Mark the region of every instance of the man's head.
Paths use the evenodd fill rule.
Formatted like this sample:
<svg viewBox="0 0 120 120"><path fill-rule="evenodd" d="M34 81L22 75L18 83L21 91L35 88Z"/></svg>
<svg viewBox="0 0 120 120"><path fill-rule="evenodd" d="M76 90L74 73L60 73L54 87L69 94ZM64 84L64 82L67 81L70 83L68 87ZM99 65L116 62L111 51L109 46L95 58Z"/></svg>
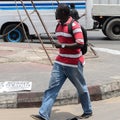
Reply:
<svg viewBox="0 0 120 120"><path fill-rule="evenodd" d="M68 5L64 4L59 4L57 9L56 10L56 19L58 19L62 22L66 22L70 15L70 9Z"/></svg>

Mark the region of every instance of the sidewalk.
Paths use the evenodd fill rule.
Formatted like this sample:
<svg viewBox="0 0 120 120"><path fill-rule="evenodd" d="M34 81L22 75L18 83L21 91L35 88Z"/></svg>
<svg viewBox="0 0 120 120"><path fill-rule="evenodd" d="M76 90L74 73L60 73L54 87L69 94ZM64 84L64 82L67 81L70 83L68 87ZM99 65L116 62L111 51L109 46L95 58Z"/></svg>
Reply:
<svg viewBox="0 0 120 120"><path fill-rule="evenodd" d="M0 108L13 108L30 107L39 106L41 102L42 96L45 89L47 88L52 67L45 53L40 44L16 43L0 43L0 82L9 81L28 81L32 82L33 86L31 91L12 92L6 93L0 93ZM119 64L120 56L114 56L110 54L101 52L97 52L98 56L99 57L95 57L95 56L89 49L89 51L86 56L85 54L86 60L86 64L84 68L84 72L86 79L87 84L88 84L92 101L100 100L113 97L118 96L120 95L120 69ZM76 91L72 84L71 84L68 79L61 90L56 102L56 105L62 105L69 104L78 103L78 101ZM45 46L50 56L52 61L53 61L58 51L50 45L46 44Z"/></svg>
<svg viewBox="0 0 120 120"><path fill-rule="evenodd" d="M93 108L93 114L94 112L93 116L85 120L120 120L120 97L115 97L117 98L113 98L99 101L95 102L96 101L92 102ZM30 117L31 114L38 114L38 112L39 108L24 108L20 109L1 109L0 112L0 120L35 120ZM82 110L81 105L75 104L73 105L58 106L54 106L52 112L51 119L49 120L66 120L68 118L72 118L77 115L81 115L82 114Z"/></svg>

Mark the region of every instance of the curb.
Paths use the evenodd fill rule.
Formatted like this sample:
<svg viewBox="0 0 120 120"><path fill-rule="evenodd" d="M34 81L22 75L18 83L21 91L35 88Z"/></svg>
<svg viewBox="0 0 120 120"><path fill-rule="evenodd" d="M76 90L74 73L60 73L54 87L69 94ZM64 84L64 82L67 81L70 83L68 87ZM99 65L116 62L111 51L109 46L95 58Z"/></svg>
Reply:
<svg viewBox="0 0 120 120"><path fill-rule="evenodd" d="M1 93L0 96L1 100L0 98L0 108L24 108L35 107L39 107L40 105L42 100L43 92L22 92L14 93L16 92L12 93L14 92L10 93ZM91 99L92 101L96 101L106 99L113 97L115 97L120 96L120 81L116 81L114 82L102 85L89 86L88 88L90 93ZM57 97L57 101L56 99L55 105L63 105L74 104L78 104L79 102L79 100L77 96L77 93L71 93L70 90L67 90L67 92L66 90L64 94L64 92Z"/></svg>

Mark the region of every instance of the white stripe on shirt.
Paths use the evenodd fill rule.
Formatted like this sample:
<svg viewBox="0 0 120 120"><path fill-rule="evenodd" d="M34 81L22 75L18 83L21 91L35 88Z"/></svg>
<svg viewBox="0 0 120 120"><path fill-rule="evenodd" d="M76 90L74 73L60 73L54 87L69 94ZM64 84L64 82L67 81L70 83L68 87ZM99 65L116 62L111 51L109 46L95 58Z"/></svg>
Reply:
<svg viewBox="0 0 120 120"><path fill-rule="evenodd" d="M73 30L73 34L74 33L82 32L81 28L76 28L78 29Z"/></svg>
<svg viewBox="0 0 120 120"><path fill-rule="evenodd" d="M69 33L61 32L56 32L56 36L62 36L67 37L71 37L73 36Z"/></svg>
<svg viewBox="0 0 120 120"><path fill-rule="evenodd" d="M73 67L78 67L78 65L76 65L68 64L57 61L54 62L64 66Z"/></svg>
<svg viewBox="0 0 120 120"><path fill-rule="evenodd" d="M84 39L77 39L76 42L78 43L82 43L80 42L84 43Z"/></svg>
<svg viewBox="0 0 120 120"><path fill-rule="evenodd" d="M60 56L70 58L80 58L78 57L82 56L82 52L79 54L63 54L59 53Z"/></svg>

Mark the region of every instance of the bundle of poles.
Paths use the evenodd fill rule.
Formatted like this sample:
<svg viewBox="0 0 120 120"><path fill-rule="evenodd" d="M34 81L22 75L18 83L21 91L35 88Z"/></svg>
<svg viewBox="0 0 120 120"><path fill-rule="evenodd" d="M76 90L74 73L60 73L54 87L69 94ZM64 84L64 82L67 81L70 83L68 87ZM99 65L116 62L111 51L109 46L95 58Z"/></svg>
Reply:
<svg viewBox="0 0 120 120"><path fill-rule="evenodd" d="M43 41L40 36L31 18L30 17L28 12L24 4L23 0L20 0L21 3L26 14L26 15L28 18L36 34L38 38L41 43L42 47L44 50L51 64L52 65L53 65L52 61L43 43ZM52 41L54 40L50 33L48 31L43 21L41 16L36 7L33 1L34 0L30 0L31 3L34 9L34 10L36 13L40 21L41 22L44 29L49 39L52 44L52 46L54 46ZM59 1L57 0L56 1L59 5ZM25 30L23 31L25 32ZM22 21L21 22L22 24ZM27 33L25 33L25 34L26 34Z"/></svg>

